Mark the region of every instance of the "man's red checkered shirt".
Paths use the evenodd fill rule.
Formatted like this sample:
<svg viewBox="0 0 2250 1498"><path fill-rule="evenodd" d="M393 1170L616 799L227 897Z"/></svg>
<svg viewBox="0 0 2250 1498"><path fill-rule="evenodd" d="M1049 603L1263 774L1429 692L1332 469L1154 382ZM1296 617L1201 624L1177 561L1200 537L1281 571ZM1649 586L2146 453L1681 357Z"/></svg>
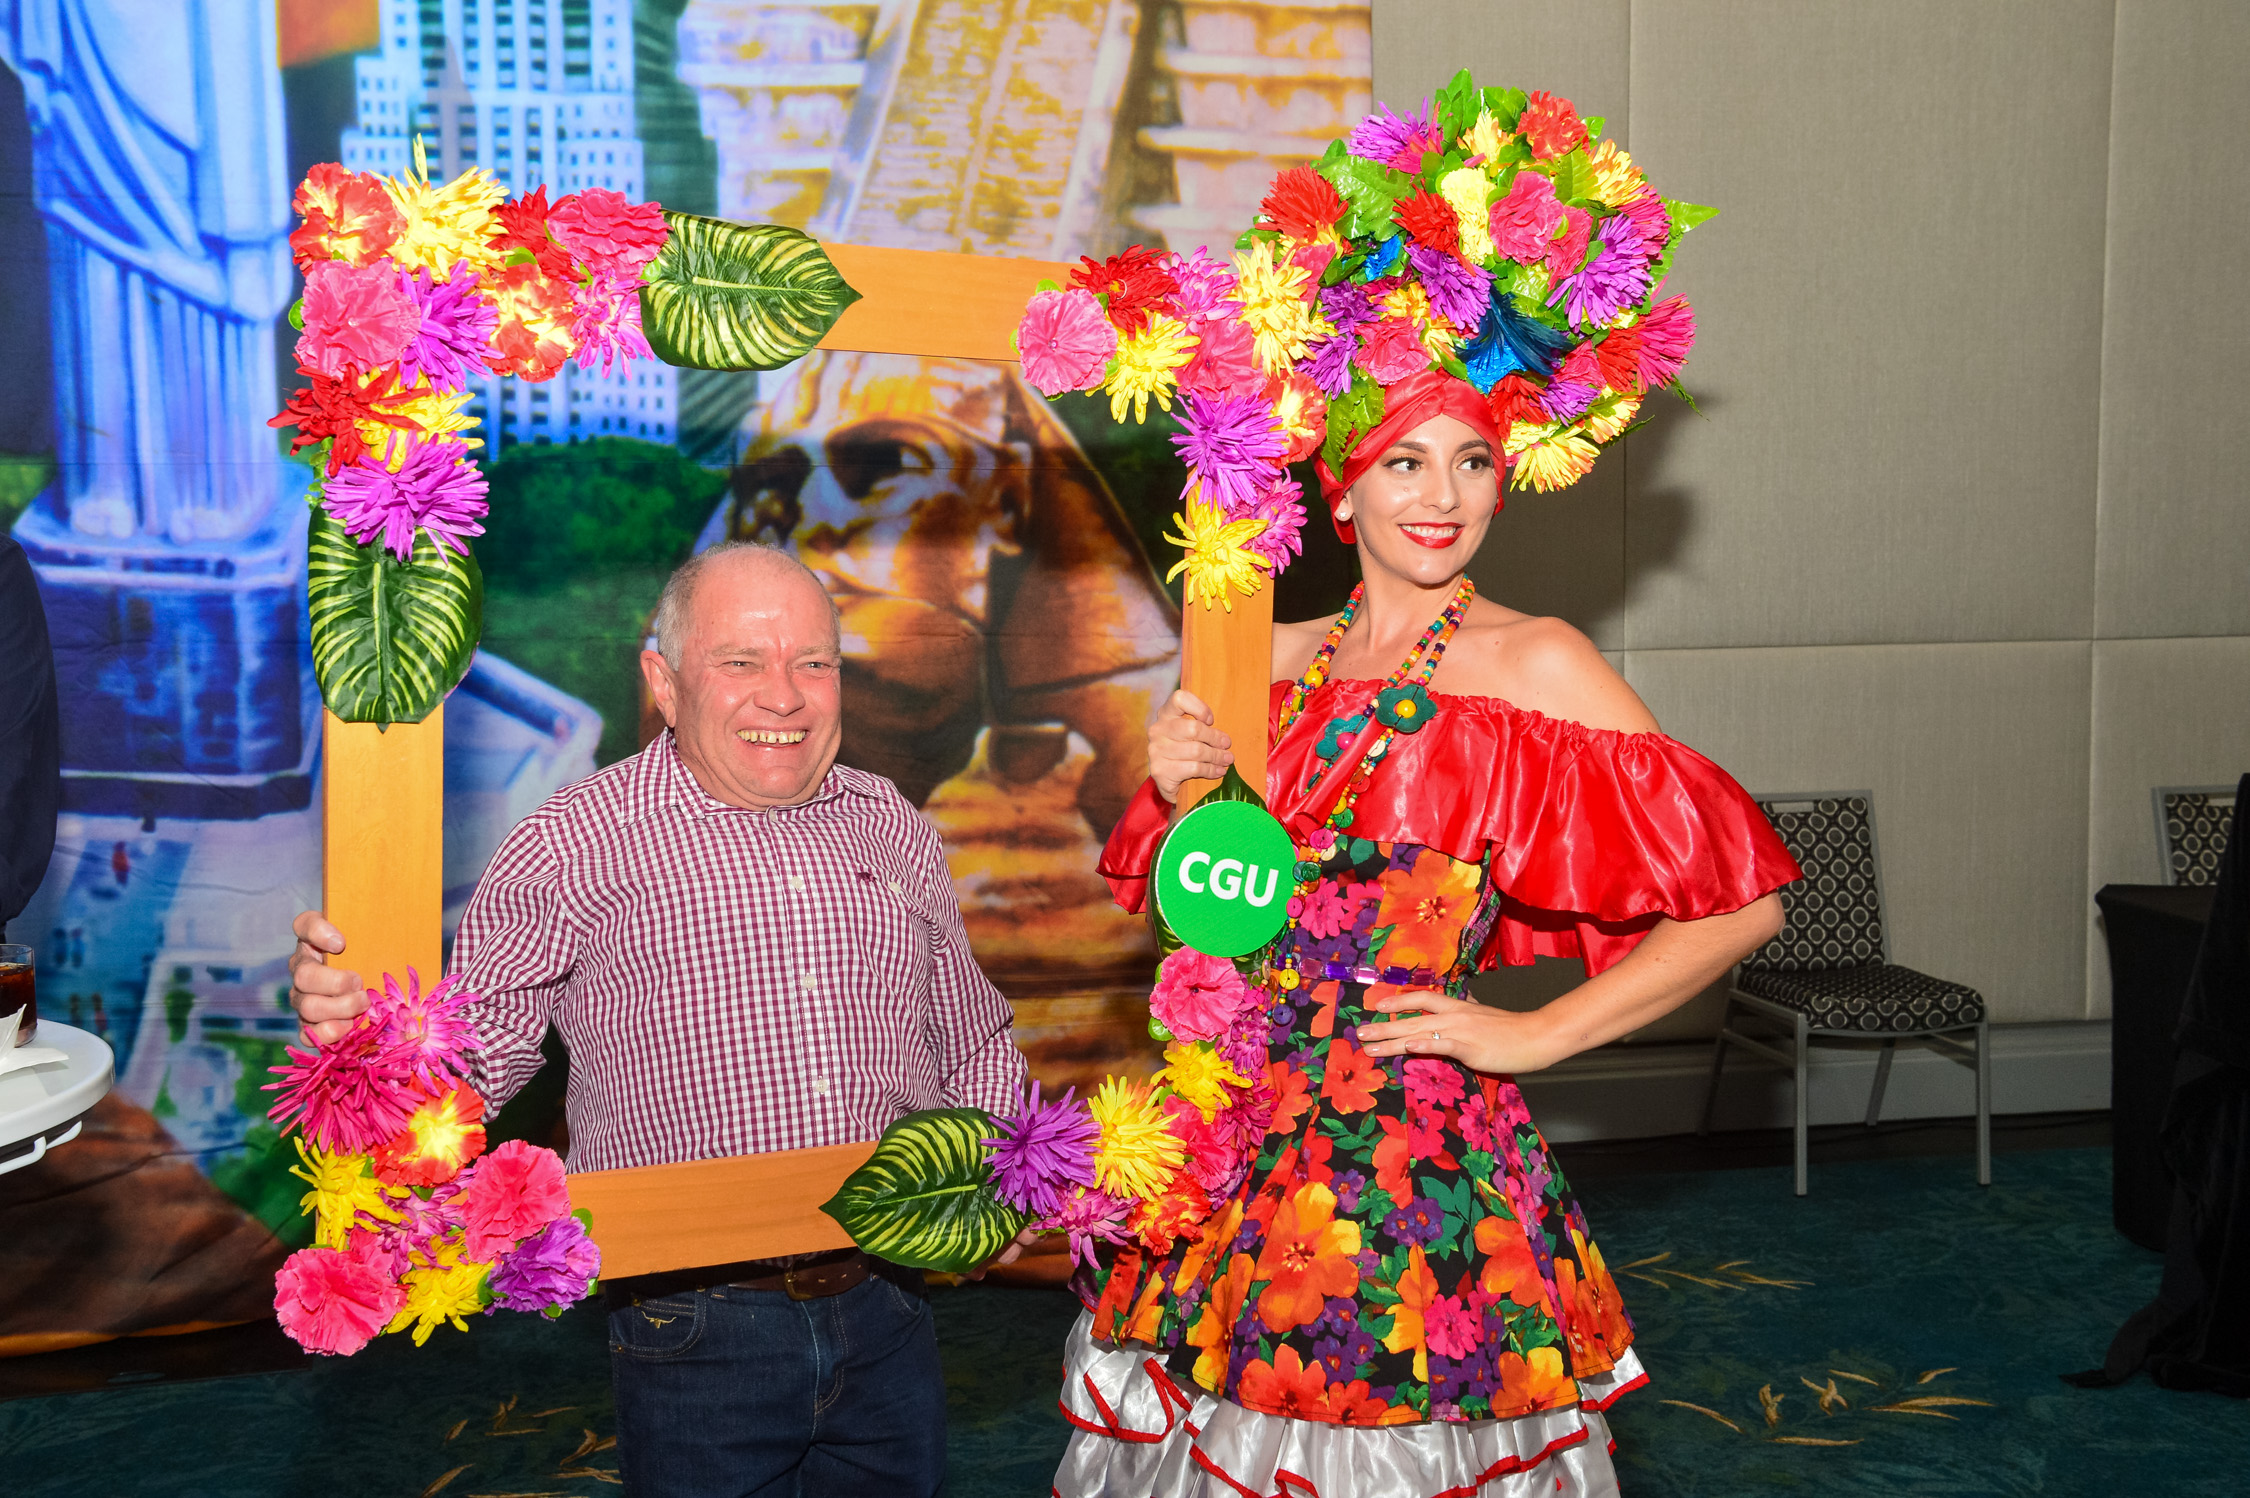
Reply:
<svg viewBox="0 0 2250 1498"><path fill-rule="evenodd" d="M470 1010L485 1043L476 1083L494 1108L518 1091L541 1065L540 1043L551 1020L569 1048L569 1168L600 1170L872 1140L901 1113L940 1106L1018 1107L1026 1066L1011 1037L1012 1010L973 962L936 831L885 778L837 765L808 803L760 812L729 807L706 795L664 735L639 754L559 791L509 833L477 887L457 931L454 970L481 1001Z"/></svg>

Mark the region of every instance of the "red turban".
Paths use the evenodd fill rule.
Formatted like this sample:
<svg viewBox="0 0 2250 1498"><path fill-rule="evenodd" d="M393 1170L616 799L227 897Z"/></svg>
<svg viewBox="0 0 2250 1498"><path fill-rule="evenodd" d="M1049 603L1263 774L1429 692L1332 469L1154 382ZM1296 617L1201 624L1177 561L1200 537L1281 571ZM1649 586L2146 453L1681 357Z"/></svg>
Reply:
<svg viewBox="0 0 2250 1498"><path fill-rule="evenodd" d="M1330 472L1324 458L1317 465L1325 502L1338 535L1347 546L1357 544L1355 527L1336 516L1336 504L1395 441L1437 415L1453 416L1491 443L1496 469L1503 464L1504 440L1485 398L1470 384L1438 368L1427 367L1384 389L1385 414L1379 425L1362 437L1347 456L1341 478Z"/></svg>

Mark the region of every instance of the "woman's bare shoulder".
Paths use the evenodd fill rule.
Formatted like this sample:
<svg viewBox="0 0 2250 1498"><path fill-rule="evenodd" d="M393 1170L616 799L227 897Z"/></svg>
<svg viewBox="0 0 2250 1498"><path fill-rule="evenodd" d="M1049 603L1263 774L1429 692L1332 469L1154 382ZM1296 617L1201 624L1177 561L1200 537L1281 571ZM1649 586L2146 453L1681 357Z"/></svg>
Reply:
<svg viewBox="0 0 2250 1498"><path fill-rule="evenodd" d="M1530 615L1479 600L1451 643L1433 686L1440 692L1500 698L1513 706L1598 729L1628 732L1658 732L1657 721L1618 672L1582 632L1559 618Z"/></svg>
<svg viewBox="0 0 2250 1498"><path fill-rule="evenodd" d="M1334 615L1298 622L1276 622L1273 632L1272 681L1294 681L1309 666L1322 641L1334 623Z"/></svg>

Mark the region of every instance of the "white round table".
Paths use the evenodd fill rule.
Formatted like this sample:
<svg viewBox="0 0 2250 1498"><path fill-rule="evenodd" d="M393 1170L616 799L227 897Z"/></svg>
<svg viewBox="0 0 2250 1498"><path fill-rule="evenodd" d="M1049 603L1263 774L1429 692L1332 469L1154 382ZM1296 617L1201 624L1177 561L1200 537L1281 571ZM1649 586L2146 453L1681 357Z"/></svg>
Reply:
<svg viewBox="0 0 2250 1498"><path fill-rule="evenodd" d="M114 1057L107 1043L92 1033L44 1018L39 1021L31 1046L63 1052L65 1059L0 1074L0 1176L27 1167L43 1159L48 1150L78 1137L84 1116L110 1091L114 1080Z"/></svg>

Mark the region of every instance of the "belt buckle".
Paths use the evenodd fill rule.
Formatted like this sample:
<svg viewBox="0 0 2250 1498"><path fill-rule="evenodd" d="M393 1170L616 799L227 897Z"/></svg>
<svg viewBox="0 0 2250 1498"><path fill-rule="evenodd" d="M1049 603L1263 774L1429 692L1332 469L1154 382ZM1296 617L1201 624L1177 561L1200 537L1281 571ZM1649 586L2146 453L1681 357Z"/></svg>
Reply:
<svg viewBox="0 0 2250 1498"><path fill-rule="evenodd" d="M820 1297L817 1291L812 1290L800 1291L798 1284L799 1270L794 1267L783 1271L783 1288L788 1297L794 1301L806 1301Z"/></svg>

